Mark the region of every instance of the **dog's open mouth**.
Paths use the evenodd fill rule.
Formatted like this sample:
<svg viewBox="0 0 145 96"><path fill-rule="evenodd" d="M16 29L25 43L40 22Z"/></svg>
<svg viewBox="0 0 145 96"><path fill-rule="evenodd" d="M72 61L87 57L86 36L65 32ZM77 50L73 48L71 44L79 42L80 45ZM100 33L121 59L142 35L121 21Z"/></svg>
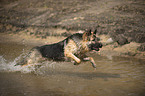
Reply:
<svg viewBox="0 0 145 96"><path fill-rule="evenodd" d="M96 51L99 51L100 49L95 47L91 48Z"/></svg>
<svg viewBox="0 0 145 96"><path fill-rule="evenodd" d="M95 44L90 44L89 48L92 50L99 51L100 49L100 47L101 49L103 45L100 43L93 43Z"/></svg>

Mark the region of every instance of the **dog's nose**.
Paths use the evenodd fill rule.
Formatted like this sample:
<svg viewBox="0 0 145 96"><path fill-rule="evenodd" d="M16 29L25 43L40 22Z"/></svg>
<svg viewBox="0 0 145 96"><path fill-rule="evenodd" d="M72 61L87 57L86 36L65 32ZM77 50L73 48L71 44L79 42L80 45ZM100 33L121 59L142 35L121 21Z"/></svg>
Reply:
<svg viewBox="0 0 145 96"><path fill-rule="evenodd" d="M103 46L101 42L99 45L99 48L103 48L101 47Z"/></svg>

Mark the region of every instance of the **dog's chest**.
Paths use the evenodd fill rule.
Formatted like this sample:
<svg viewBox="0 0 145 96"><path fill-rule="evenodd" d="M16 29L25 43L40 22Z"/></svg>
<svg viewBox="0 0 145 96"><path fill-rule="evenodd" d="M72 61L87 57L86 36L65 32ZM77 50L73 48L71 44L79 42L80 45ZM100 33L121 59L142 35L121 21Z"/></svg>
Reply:
<svg viewBox="0 0 145 96"><path fill-rule="evenodd" d="M77 45L76 44L73 40L69 40L68 44L64 47L65 52L68 53L76 53L78 49Z"/></svg>
<svg viewBox="0 0 145 96"><path fill-rule="evenodd" d="M72 40L70 40L67 45L66 45L64 49L65 51L65 53L71 53L76 54L85 53L89 51L87 44L87 42L79 42L79 44L77 44Z"/></svg>
<svg viewBox="0 0 145 96"><path fill-rule="evenodd" d="M85 53L89 51L88 44L88 42L81 42L80 49L80 53Z"/></svg>

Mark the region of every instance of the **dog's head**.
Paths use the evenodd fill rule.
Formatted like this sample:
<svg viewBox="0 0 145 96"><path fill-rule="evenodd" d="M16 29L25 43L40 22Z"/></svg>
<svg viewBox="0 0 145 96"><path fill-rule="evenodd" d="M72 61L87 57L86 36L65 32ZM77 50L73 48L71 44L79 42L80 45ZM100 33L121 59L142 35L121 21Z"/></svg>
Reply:
<svg viewBox="0 0 145 96"><path fill-rule="evenodd" d="M101 45L103 44L98 41L100 41L100 37L99 39L96 35L97 30L92 30L91 29L87 30L86 32L84 32L83 36L83 40L89 42L89 45L88 46L90 50L92 50L99 51L100 47L101 49L103 45Z"/></svg>
<svg viewBox="0 0 145 96"><path fill-rule="evenodd" d="M95 41L96 37L96 30L87 29L86 32L83 33L83 41Z"/></svg>

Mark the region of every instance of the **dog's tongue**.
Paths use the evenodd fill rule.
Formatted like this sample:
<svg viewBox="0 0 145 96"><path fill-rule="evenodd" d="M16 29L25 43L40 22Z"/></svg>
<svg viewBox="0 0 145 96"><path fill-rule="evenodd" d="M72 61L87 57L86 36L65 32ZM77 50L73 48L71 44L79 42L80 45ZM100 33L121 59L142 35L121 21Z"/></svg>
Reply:
<svg viewBox="0 0 145 96"><path fill-rule="evenodd" d="M99 51L99 48L92 47L94 48L92 49L96 49L94 50Z"/></svg>

